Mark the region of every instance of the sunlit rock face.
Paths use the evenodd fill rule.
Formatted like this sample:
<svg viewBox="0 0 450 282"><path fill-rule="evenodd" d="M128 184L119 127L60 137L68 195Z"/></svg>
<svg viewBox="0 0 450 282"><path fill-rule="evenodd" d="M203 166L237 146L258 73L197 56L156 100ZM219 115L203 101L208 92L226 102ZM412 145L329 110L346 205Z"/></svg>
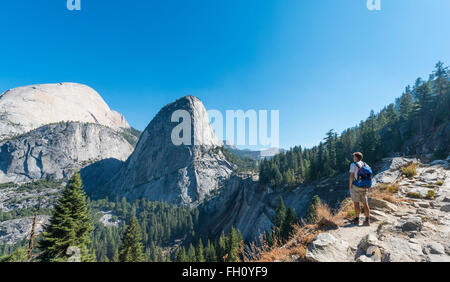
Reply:
<svg viewBox="0 0 450 282"><path fill-rule="evenodd" d="M117 132L110 128L102 125L74 122L45 125L15 138L0 142L0 183L11 182L24 182L41 179L52 178L57 179L70 177L74 171L104 159L116 159L125 162L133 150L133 146Z"/></svg>
<svg viewBox="0 0 450 282"><path fill-rule="evenodd" d="M30 131L43 125L65 121L73 121L100 124L114 129L125 128L130 128L124 117L119 113L111 110L99 94L94 90L88 86L74 83L60 83L58 84L45 84L21 87L9 90L0 95L0 140Z"/></svg>
<svg viewBox="0 0 450 282"><path fill-rule="evenodd" d="M206 109L198 98L190 96L186 96L164 107L151 122L142 134L134 152L118 174L103 188L113 195L125 196L130 199L135 199L143 197L156 201L164 201L174 204L196 206L201 202L213 191L219 188L230 176L232 172L232 166L227 161L218 147L222 145L218 140L210 125ZM188 121L190 136L186 143L178 144L174 143L173 137L187 136L187 131L183 132L177 131L180 125ZM184 114L184 119L175 118L180 111Z"/></svg>

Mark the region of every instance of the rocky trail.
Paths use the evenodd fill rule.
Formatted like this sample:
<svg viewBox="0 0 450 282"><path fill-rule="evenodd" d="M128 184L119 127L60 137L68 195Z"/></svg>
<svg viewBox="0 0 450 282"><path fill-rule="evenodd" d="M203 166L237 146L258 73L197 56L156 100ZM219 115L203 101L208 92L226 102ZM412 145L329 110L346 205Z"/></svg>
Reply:
<svg viewBox="0 0 450 282"><path fill-rule="evenodd" d="M377 184L394 184L399 188L393 203L374 197L370 199L371 215L372 223L370 227L356 226L348 223L341 226L337 229L318 234L307 247L305 259L310 261L325 262L337 261L350 262L354 261L363 262L450 262L450 182L449 159L445 161L438 161L428 164L422 164L418 163L415 176L408 178L401 175L401 168L396 161L392 162L391 167L375 177ZM410 162L418 162L411 158ZM404 159L399 163L404 163Z"/></svg>

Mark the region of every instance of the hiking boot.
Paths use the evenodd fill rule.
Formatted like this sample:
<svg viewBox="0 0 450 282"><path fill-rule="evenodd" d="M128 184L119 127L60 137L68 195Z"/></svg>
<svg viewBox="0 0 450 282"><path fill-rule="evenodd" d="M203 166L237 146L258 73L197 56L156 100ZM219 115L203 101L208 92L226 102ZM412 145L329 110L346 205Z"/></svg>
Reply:
<svg viewBox="0 0 450 282"><path fill-rule="evenodd" d="M370 219L368 218L366 218L363 224L363 226L370 226Z"/></svg>
<svg viewBox="0 0 450 282"><path fill-rule="evenodd" d="M359 224L359 217L355 217L354 219L350 221L351 223L358 226Z"/></svg>

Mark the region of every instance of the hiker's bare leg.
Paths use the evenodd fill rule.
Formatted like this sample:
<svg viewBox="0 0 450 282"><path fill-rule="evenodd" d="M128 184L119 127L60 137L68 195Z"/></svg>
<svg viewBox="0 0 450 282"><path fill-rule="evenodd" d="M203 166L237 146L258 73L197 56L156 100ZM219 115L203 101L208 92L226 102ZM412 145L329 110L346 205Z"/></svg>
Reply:
<svg viewBox="0 0 450 282"><path fill-rule="evenodd" d="M370 209L367 202L366 202L362 205L364 205L364 211L365 217L366 219L370 218Z"/></svg>
<svg viewBox="0 0 450 282"><path fill-rule="evenodd" d="M356 217L359 218L361 211L360 207L360 203L358 202L354 202L355 214Z"/></svg>

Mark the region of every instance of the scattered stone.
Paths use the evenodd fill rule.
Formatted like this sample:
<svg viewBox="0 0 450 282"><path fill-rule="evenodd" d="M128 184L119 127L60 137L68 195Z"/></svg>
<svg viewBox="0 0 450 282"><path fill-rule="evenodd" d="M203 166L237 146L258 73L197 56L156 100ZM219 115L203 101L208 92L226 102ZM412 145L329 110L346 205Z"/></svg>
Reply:
<svg viewBox="0 0 450 282"><path fill-rule="evenodd" d="M359 256L356 260L358 262L369 262L367 263L380 262L381 260L381 259L379 260L378 261L376 257L371 257L364 255Z"/></svg>
<svg viewBox="0 0 450 282"><path fill-rule="evenodd" d="M436 242L431 242L427 244L424 249L424 252L428 254L434 254L438 255L445 254L445 249L440 243Z"/></svg>
<svg viewBox="0 0 450 282"><path fill-rule="evenodd" d="M429 208L430 206L430 204L426 202L416 202L417 206L421 208Z"/></svg>
<svg viewBox="0 0 450 282"><path fill-rule="evenodd" d="M411 218L401 225L401 228L403 232L416 231L421 231L422 227L422 220L419 218Z"/></svg>
<svg viewBox="0 0 450 282"><path fill-rule="evenodd" d="M380 248L376 246L372 246L367 249L366 255L375 261L380 262L381 262L382 256L382 254Z"/></svg>
<svg viewBox="0 0 450 282"><path fill-rule="evenodd" d="M367 253L369 248L373 246L377 246L379 245L379 241L377 237L373 234L369 234L363 237L358 245L358 249L362 251L363 253Z"/></svg>
<svg viewBox="0 0 450 282"><path fill-rule="evenodd" d="M450 205L445 205L441 207L440 210L446 212L450 212Z"/></svg>
<svg viewBox="0 0 450 282"><path fill-rule="evenodd" d="M424 215L428 214L427 210L423 208L418 208L416 211L417 214Z"/></svg>

